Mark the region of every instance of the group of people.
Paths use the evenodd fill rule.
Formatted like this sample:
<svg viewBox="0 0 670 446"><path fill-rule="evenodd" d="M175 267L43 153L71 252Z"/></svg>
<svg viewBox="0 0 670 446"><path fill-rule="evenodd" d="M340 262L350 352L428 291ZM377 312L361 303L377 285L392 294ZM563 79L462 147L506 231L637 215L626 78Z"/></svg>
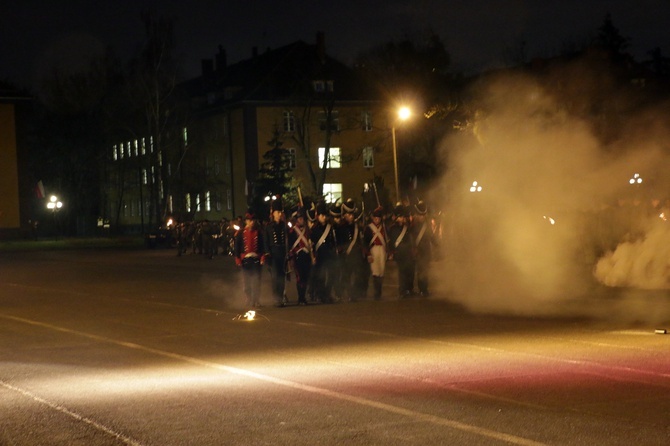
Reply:
<svg viewBox="0 0 670 446"><path fill-rule="evenodd" d="M331 303L337 301L355 301L366 298L371 275L373 286L373 299L381 299L387 260L394 260L398 267L398 289L400 299L414 295L415 278L419 296L429 296L429 263L438 240L436 228L428 217L428 207L421 201L412 207L398 203L389 214L380 206L365 216L353 199L338 205L320 202L307 209L300 207L289 215L285 213L280 200L271 202L270 221L263 226L252 212L245 213L243 226L234 235L234 255L236 263L243 271L245 295L249 306L260 307L260 290L263 265L269 266L273 299L276 306L285 306L287 302L286 294L287 278L295 276L299 306L311 303Z"/></svg>
<svg viewBox="0 0 670 446"><path fill-rule="evenodd" d="M224 255L232 255L233 251L232 241L235 233L234 223L226 219L219 221L211 221L207 220L199 221L187 221L178 223L172 227L172 232L171 236L176 243L177 255L180 256L187 253L204 255L211 259L220 253Z"/></svg>

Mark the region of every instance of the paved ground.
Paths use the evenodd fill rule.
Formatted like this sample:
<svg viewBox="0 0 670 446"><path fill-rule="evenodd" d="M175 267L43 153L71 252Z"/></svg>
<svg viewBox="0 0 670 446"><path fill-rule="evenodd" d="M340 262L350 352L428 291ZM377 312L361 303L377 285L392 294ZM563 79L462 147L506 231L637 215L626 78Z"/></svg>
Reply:
<svg viewBox="0 0 670 446"><path fill-rule="evenodd" d="M176 257L170 250L80 251L0 253L0 445L265 445L429 445L453 444L492 445L667 445L670 441L670 335L654 334L659 325L576 318L519 318L470 314L440 297L397 301L389 279L384 300L284 308L262 307L254 321L239 320L244 311L238 276L230 258L218 257L210 261L199 256ZM657 308L667 308L669 296L656 292Z"/></svg>

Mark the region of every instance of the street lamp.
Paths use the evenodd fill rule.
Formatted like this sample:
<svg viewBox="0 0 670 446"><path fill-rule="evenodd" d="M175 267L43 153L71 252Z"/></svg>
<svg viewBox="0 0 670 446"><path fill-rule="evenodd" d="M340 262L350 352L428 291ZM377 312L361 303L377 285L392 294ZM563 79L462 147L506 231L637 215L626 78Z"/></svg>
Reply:
<svg viewBox="0 0 670 446"><path fill-rule="evenodd" d="M56 213L62 208L63 204L58 198L57 196L53 195L51 195L46 205L47 209L51 210L52 212L55 228L56 231L58 231L58 225L56 217Z"/></svg>
<svg viewBox="0 0 670 446"><path fill-rule="evenodd" d="M52 194L49 201L46 205L48 209L52 210L54 213L62 208L63 204L61 201L59 201L57 196L53 195Z"/></svg>
<svg viewBox="0 0 670 446"><path fill-rule="evenodd" d="M392 143L393 147L394 167L395 182L396 196L396 202L400 202L400 199L398 173L397 150L396 131L395 122L392 128ZM398 111L398 120L403 121L408 120L411 115L411 111L408 107L402 106Z"/></svg>

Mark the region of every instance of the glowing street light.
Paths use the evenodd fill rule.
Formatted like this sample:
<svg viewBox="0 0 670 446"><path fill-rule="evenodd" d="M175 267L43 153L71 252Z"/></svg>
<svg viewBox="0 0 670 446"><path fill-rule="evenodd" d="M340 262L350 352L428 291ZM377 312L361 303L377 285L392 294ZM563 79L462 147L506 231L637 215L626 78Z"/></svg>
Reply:
<svg viewBox="0 0 670 446"><path fill-rule="evenodd" d="M46 207L54 212L55 212L61 209L63 205L64 204L60 201L59 201L57 196L53 195L52 195L49 200L49 201L46 206Z"/></svg>
<svg viewBox="0 0 670 446"><path fill-rule="evenodd" d="M482 190L482 186L478 184L478 182L477 181L473 181L472 185L469 190L474 193L475 192L481 192Z"/></svg>
<svg viewBox="0 0 670 446"><path fill-rule="evenodd" d="M393 147L394 167L395 182L396 196L396 202L400 201L398 174L397 149L396 131L395 122L392 128L392 143ZM411 110L405 106L401 106L398 111L398 118L400 121L404 121L410 118L411 114Z"/></svg>
<svg viewBox="0 0 670 446"><path fill-rule="evenodd" d="M629 179L629 184L633 185L637 184L641 184L643 181L641 177L638 173L635 173L631 179Z"/></svg>

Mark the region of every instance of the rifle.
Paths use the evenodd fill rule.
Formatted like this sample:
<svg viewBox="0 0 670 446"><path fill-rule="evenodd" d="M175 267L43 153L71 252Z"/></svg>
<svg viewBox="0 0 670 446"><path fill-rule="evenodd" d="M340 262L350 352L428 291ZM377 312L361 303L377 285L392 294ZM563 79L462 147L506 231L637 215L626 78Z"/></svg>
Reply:
<svg viewBox="0 0 670 446"><path fill-rule="evenodd" d="M299 200L299 203L300 207L304 209L304 204L300 186L297 186L297 192Z"/></svg>

